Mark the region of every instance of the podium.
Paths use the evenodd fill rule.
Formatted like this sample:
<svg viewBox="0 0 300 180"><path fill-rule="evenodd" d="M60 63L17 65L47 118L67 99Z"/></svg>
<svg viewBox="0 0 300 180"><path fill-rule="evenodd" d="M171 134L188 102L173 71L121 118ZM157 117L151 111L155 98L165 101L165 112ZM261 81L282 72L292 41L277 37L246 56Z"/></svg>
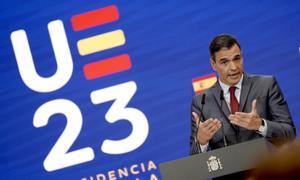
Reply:
<svg viewBox="0 0 300 180"><path fill-rule="evenodd" d="M163 180L193 180L206 179L213 178L236 173L245 171L253 169L260 157L274 149L274 146L269 142L263 138L253 140L237 144L214 150L194 155L176 160L168 162L162 163L159 165L161 173Z"/></svg>

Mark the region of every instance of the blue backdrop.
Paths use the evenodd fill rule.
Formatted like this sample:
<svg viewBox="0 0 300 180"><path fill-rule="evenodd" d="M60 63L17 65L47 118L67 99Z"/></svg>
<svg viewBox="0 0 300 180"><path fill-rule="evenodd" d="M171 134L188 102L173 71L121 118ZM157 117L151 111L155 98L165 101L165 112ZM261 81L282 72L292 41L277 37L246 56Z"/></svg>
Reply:
<svg viewBox="0 0 300 180"><path fill-rule="evenodd" d="M116 179L161 179L158 167L159 163L187 156L189 151L190 115L191 98L194 94L192 86L192 79L207 75L213 72L209 64L208 44L215 35L222 33L229 33L235 35L241 43L246 73L275 75L286 97L294 121L298 130L300 125L300 87L299 83L300 71L300 1L279 0L271 1L223 1L181 0L149 1L133 0L129 1L105 0L101 1L87 0L70 1L54 0L49 1L39 0L24 1L20 0L2 1L0 8L0 132L0 179L95 179L99 178ZM57 67L47 27L48 22L60 19L63 24L73 63L73 70L70 78L61 88L47 92L37 92L26 85L20 74L11 40L11 32L23 29L27 35L36 70L40 76L51 77L56 71ZM74 157L70 164L59 169L58 165L65 157L54 156L49 159L56 163L55 170L47 171L43 162L69 123L63 114L54 113L44 127L34 127L33 119L37 109L46 103L58 99L64 99L74 103L82 115L82 123L78 135L64 153L71 152L88 147L94 156L83 162L75 163L76 159L87 158L83 156ZM144 116L143 126L137 125L137 132L144 136L134 135L136 139L140 138L138 146L130 144L131 150L115 154L103 151L101 147L105 139L118 140L128 137L135 127L121 115L120 121L109 123L105 115L112 105L113 100L98 104L93 103L90 96L93 91L130 82L136 85L137 90L126 106L134 108ZM91 62L116 56L122 54L129 54L132 68L88 81L84 75L83 66ZM77 40L112 31L122 29L126 42L122 45L83 56L78 53ZM113 22L94 27L81 31L73 31L71 18L75 15L106 7L114 4L118 9L119 19ZM117 92L123 97L127 96L128 92L117 88ZM120 175L120 171L127 172L127 175ZM66 136L74 136L69 132ZM65 107L58 107L63 111ZM79 127L76 121L74 126ZM23 68L28 68L26 63ZM74 131L73 126L69 130Z"/></svg>

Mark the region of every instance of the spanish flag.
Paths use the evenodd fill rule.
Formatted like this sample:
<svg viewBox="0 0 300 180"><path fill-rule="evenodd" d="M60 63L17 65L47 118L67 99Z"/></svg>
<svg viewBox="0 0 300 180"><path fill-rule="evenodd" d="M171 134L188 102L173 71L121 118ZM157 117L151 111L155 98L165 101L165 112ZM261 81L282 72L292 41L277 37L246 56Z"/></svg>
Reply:
<svg viewBox="0 0 300 180"><path fill-rule="evenodd" d="M196 78L192 80L192 83L195 94L198 94L209 88L217 81L217 77L215 73L213 73L208 75L207 75Z"/></svg>

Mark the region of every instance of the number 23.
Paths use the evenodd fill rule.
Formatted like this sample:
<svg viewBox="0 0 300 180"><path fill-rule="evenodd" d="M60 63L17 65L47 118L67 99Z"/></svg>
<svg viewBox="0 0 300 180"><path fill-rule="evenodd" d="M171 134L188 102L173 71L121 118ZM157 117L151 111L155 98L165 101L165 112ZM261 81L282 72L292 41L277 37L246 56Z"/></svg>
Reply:
<svg viewBox="0 0 300 180"><path fill-rule="evenodd" d="M68 152L70 148L78 136L81 130L83 121L81 112L77 105L71 101L66 99L56 99L45 103L38 108L33 117L33 123L34 127L38 128L46 126L50 117L55 114L61 113L66 116L67 123L63 132L44 160L44 168L48 171L53 171L93 160L95 155L93 150L91 147L87 147ZM128 137L118 140L104 140L100 149L105 153L110 154L123 154L135 150L144 143L148 135L149 129L148 121L143 112L135 108L126 107L128 103L135 93L137 89L135 81L130 81L125 83L120 84L91 92L91 99L93 104L99 104L110 101L115 100L110 108L105 115L105 119L110 123L114 123L121 120L127 120L132 126L132 132Z"/></svg>

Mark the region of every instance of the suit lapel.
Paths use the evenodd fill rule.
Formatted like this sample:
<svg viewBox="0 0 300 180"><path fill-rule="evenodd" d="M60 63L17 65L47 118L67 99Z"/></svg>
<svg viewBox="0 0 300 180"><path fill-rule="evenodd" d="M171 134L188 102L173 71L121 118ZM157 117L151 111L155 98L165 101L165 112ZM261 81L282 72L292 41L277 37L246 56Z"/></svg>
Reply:
<svg viewBox="0 0 300 180"><path fill-rule="evenodd" d="M247 100L252 84L252 82L251 77L250 77L246 74L244 74L242 85L241 93L240 98L240 102L239 111L242 112L243 112L245 104L245 103Z"/></svg>
<svg viewBox="0 0 300 180"><path fill-rule="evenodd" d="M219 106L219 108L221 108L221 104L220 96L221 88L218 82L218 80L212 88L212 92L214 96L214 97L217 102ZM224 116L228 117L230 113L229 109L225 100L221 103L224 103L222 105L222 112L226 115Z"/></svg>
<svg viewBox="0 0 300 180"><path fill-rule="evenodd" d="M237 131L237 127L230 123L228 118L230 114L230 111L227 104L225 100L222 103L222 109L221 109L221 105L220 94L221 88L218 82L218 80L213 87L211 89L212 92L216 101L217 102L220 109L223 114L222 115L226 118L222 118L219 120L223 121L224 131L225 136L229 130L230 129L232 128L235 132ZM221 137L223 136L221 132L219 132Z"/></svg>

